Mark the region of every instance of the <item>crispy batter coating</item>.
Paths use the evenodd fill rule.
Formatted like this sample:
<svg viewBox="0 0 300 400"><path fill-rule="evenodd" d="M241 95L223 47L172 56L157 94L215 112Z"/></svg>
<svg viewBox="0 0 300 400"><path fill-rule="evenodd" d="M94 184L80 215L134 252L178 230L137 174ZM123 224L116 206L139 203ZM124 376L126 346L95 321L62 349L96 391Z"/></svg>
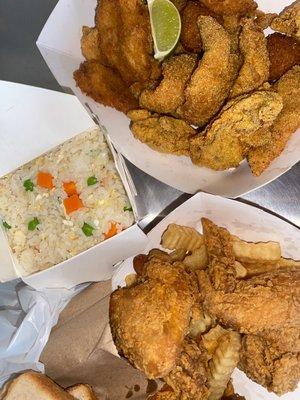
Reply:
<svg viewBox="0 0 300 400"><path fill-rule="evenodd" d="M300 42L293 38L279 33L273 33L267 37L267 46L269 54L270 62L270 72L269 81L275 81L277 80L295 65L300 64Z"/></svg>
<svg viewBox="0 0 300 400"><path fill-rule="evenodd" d="M204 5L212 11L218 14L225 15L235 14L244 15L251 13L256 10L257 4L252 0L200 0Z"/></svg>
<svg viewBox="0 0 300 400"><path fill-rule="evenodd" d="M165 384L160 390L153 395L149 396L147 400L179 400L179 397L173 390L169 385Z"/></svg>
<svg viewBox="0 0 300 400"><path fill-rule="evenodd" d="M245 335L242 342L242 350L240 354L240 359L239 368L243 370L247 375L251 379L265 387L270 391L274 392L279 396L287 392L293 391L296 389L300 376L300 353L292 350L279 353L274 351L271 343L263 337L255 335ZM286 330L280 331L281 337L287 336ZM298 325L298 339L299 341L300 329Z"/></svg>
<svg viewBox="0 0 300 400"><path fill-rule="evenodd" d="M203 50L202 42L197 22L199 15L209 15L214 17L221 25L223 21L222 17L214 13L198 1L188 1L185 8L183 9L181 19L182 24L180 40L185 50L194 53L199 53Z"/></svg>
<svg viewBox="0 0 300 400"><path fill-rule="evenodd" d="M196 133L195 129L182 120L166 116L151 116L149 118L137 121L131 123L130 128L136 138L150 147L160 152L181 155L189 155L190 140Z"/></svg>
<svg viewBox="0 0 300 400"><path fill-rule="evenodd" d="M162 63L162 73L163 77L158 86L154 89L147 89L142 92L139 101L141 107L160 113L167 114L171 114L175 113L177 109L184 101L184 93L185 87L196 65L196 56L185 54L171 57Z"/></svg>
<svg viewBox="0 0 300 400"><path fill-rule="evenodd" d="M188 0L171 0L172 2L180 12L181 12L186 5L187 1Z"/></svg>
<svg viewBox="0 0 300 400"><path fill-rule="evenodd" d="M232 293L226 293L214 290L208 278L207 274L203 271L197 271L200 290L203 294L204 302L204 308L213 316L225 326L237 330L242 333L259 333L268 330L275 330L284 327L288 328L297 324L299 325L300 311L300 271L281 272L276 274L269 273L253 277L247 280L239 280L236 284L236 290Z"/></svg>
<svg viewBox="0 0 300 400"><path fill-rule="evenodd" d="M201 342L198 345L194 340L187 337L184 342L181 353L176 363L176 367L164 378L167 383L175 392L181 400L207 400L209 392L208 383L209 376L208 367L208 358L207 353Z"/></svg>
<svg viewBox="0 0 300 400"><path fill-rule="evenodd" d="M200 60L198 66L192 76L190 81L185 90L185 102L178 110L178 114L183 118L194 125L203 126L218 112L228 95L237 72L237 56L231 53L231 43L230 36L220 24L214 19L208 16L201 16L197 19L205 51L203 58Z"/></svg>
<svg viewBox="0 0 300 400"><path fill-rule="evenodd" d="M148 262L143 270L143 275L139 279L137 284L128 288L121 288L112 293L110 301L110 324L114 341L120 353L124 354L135 367L141 370L150 378L157 378L166 376L176 365L176 361L181 352L184 338L188 331L191 309L197 298L197 285L194 277L186 272L181 263L171 264L154 258Z"/></svg>
<svg viewBox="0 0 300 400"><path fill-rule="evenodd" d="M298 39L300 38L300 0L297 0L289 6L284 9L279 15L279 16L273 19L271 24L271 28L276 31L292 36Z"/></svg>
<svg viewBox="0 0 300 400"><path fill-rule="evenodd" d="M74 79L81 90L96 101L105 105L116 108L116 109L125 113L131 109L137 107L137 100L132 95L119 74L110 68L102 65L96 61L85 61L80 66L78 70L74 72Z"/></svg>
<svg viewBox="0 0 300 400"><path fill-rule="evenodd" d="M245 142L250 143L253 141L253 146L256 146L256 136L250 136L261 128L270 126L274 121L282 109L282 101L280 96L276 93L268 91L258 91L251 94L237 98L225 107L224 109L208 128L202 133L191 139L191 145L190 150L193 163L211 168L215 170L223 170L233 167L237 167L247 154L249 147L245 146ZM247 141L243 140L243 136L247 137Z"/></svg>
<svg viewBox="0 0 300 400"><path fill-rule="evenodd" d="M207 218L202 218L201 221L202 222L204 238L209 262L208 273L215 289L219 290L223 290L226 292L231 292L234 290L236 281L235 282L236 273L234 265L235 259L232 243L232 239L230 233L224 228L219 227Z"/></svg>
<svg viewBox="0 0 300 400"><path fill-rule="evenodd" d="M82 54L85 58L87 60L100 60L100 53L98 45L98 30L95 28L90 28L86 26L83 26L82 30L81 47Z"/></svg>
<svg viewBox="0 0 300 400"><path fill-rule="evenodd" d="M99 33L99 46L101 53L101 58L105 64L117 70L126 84L130 85L136 82L146 82L159 76L158 62L153 59L153 48L148 7L142 0L100 0L96 10L95 22Z"/></svg>
<svg viewBox="0 0 300 400"><path fill-rule="evenodd" d="M250 149L247 158L253 174L258 176L270 165L273 160L279 156L284 149L291 135L299 128L300 124L300 66L295 66L290 70L275 84L274 88L283 99L283 108L281 112L270 129L272 139L268 144L254 149Z"/></svg>
<svg viewBox="0 0 300 400"><path fill-rule="evenodd" d="M260 87L264 82L268 81L269 75L269 64L270 66L269 56L267 48L267 42L262 29L257 26L252 18L243 19L243 24L242 31L240 35L240 50L243 57L243 64L240 70L237 78L231 90L231 97L235 97L244 94L246 94Z"/></svg>

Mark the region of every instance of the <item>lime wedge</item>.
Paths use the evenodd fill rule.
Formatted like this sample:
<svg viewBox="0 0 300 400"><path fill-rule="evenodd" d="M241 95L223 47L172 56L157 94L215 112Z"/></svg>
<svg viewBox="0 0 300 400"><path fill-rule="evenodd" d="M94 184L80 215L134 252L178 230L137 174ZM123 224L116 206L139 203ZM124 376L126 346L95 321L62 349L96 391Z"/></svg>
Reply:
<svg viewBox="0 0 300 400"><path fill-rule="evenodd" d="M154 44L154 48L155 52L154 57L159 60L163 59L166 56L174 49L179 39L181 30L181 20L179 12L173 3L169 0L148 0L148 4L150 16L151 28Z"/></svg>

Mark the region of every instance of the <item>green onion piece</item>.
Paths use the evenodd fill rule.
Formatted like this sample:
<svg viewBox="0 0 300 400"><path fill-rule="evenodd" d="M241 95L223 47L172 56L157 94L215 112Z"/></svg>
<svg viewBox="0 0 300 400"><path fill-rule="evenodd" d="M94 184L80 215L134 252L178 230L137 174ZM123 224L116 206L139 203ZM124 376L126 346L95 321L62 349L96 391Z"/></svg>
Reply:
<svg viewBox="0 0 300 400"><path fill-rule="evenodd" d="M96 177L95 176L91 176L89 177L88 177L87 181L87 185L89 186L96 185L94 184L98 183L98 181Z"/></svg>
<svg viewBox="0 0 300 400"><path fill-rule="evenodd" d="M124 206L123 210L124 212L127 211L133 211L132 207L128 206Z"/></svg>
<svg viewBox="0 0 300 400"><path fill-rule="evenodd" d="M4 228L8 230L12 228L11 227L6 221L2 221L2 224Z"/></svg>
<svg viewBox="0 0 300 400"><path fill-rule="evenodd" d="M83 227L82 225L82 230L86 237L87 235L88 237L93 235L93 233L94 227L93 227L87 223L85 221Z"/></svg>
<svg viewBox="0 0 300 400"><path fill-rule="evenodd" d="M28 222L28 230L32 231L36 229L37 226L40 222L39 221L35 216L35 218Z"/></svg>
<svg viewBox="0 0 300 400"><path fill-rule="evenodd" d="M26 191L33 191L34 186L33 182L29 179L28 179L24 181L23 184L24 187Z"/></svg>

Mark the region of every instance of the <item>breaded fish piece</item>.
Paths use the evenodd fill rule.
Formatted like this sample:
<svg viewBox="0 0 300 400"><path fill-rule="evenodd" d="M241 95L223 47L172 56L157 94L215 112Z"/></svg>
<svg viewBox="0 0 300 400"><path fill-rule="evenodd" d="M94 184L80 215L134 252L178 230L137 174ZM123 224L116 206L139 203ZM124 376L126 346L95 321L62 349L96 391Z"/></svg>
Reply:
<svg viewBox="0 0 300 400"><path fill-rule="evenodd" d="M214 13L198 1L192 1L188 1L185 8L183 9L181 19L182 26L181 31L181 35L180 39L183 46L185 50L194 53L199 53L203 50L202 41L197 22L199 15L209 15L213 17L222 25L223 19L220 15Z"/></svg>
<svg viewBox="0 0 300 400"><path fill-rule="evenodd" d="M243 27L240 36L240 50L243 57L243 64L240 70L237 78L232 88L230 96L234 97L246 94L260 87L263 83L268 81L269 75L269 65L270 67L269 54L267 48L267 42L263 30L257 26L252 18L245 18L242 23Z"/></svg>
<svg viewBox="0 0 300 400"><path fill-rule="evenodd" d="M203 57L199 62L198 66L192 76L190 81L185 90L185 101L182 106L178 108L177 113L184 119L192 124L202 127L219 111L227 97L234 81L237 71L237 59L236 55L231 53L231 43L230 36L220 24L213 18L209 16L201 16L197 19L205 51Z"/></svg>
<svg viewBox="0 0 300 400"><path fill-rule="evenodd" d="M269 91L258 91L249 95L241 96L225 106L223 110L207 129L191 140L190 150L192 162L198 165L208 167L215 170L224 170L230 168L237 167L245 157L248 151L249 145L245 146L245 142L243 136L247 137L249 144L249 136L262 128L266 128L272 124L282 109L282 100L279 94Z"/></svg>
<svg viewBox="0 0 300 400"><path fill-rule="evenodd" d="M85 26L83 26L82 31L81 44L81 48L82 54L86 60L90 61L91 60L100 60L100 53L98 43L98 31L96 27L92 28Z"/></svg>
<svg viewBox="0 0 300 400"><path fill-rule="evenodd" d="M273 33L267 37L267 46L269 54L270 62L270 72L269 81L275 81L277 80L295 65L300 64L300 42L292 37L278 33Z"/></svg>
<svg viewBox="0 0 300 400"><path fill-rule="evenodd" d="M241 16L251 13L255 11L257 7L257 3L252 0L200 0L202 4L203 4L209 9L214 12L218 14L224 15L237 14Z"/></svg>
<svg viewBox="0 0 300 400"><path fill-rule="evenodd" d="M283 108L274 123L270 128L271 136L271 141L266 145L250 150L247 157L251 170L254 175L259 176L262 172L266 170L273 160L279 156L284 149L290 137L300 126L300 66L295 66L284 75L280 79L273 87L282 98L283 102Z"/></svg>
<svg viewBox="0 0 300 400"><path fill-rule="evenodd" d="M300 39L300 0L296 0L296 1L287 7L280 13L278 17L274 18L271 23L271 28L276 31L295 37L296 39Z"/></svg>
<svg viewBox="0 0 300 400"><path fill-rule="evenodd" d="M166 116L150 116L152 117L142 119L131 123L130 128L133 133L135 138L146 144L153 149L160 152L181 155L189 155L190 139L196 134L196 130L189 125L185 121Z"/></svg>
<svg viewBox="0 0 300 400"><path fill-rule="evenodd" d="M108 67L102 65L96 61L85 61L80 65L79 69L74 72L74 78L78 87L85 93L96 101L105 105L116 108L116 109L125 113L130 110L137 107L137 101L130 92L120 75L115 71Z"/></svg>
<svg viewBox="0 0 300 400"><path fill-rule="evenodd" d="M147 263L143 269L143 273L136 285L118 289L111 294L109 312L110 322L113 338L119 352L125 356L135 367L141 370L151 379L165 377L175 366L182 349L184 338L188 331L191 309L197 299L197 284L194 277L186 272L182 264L172 264L154 258Z"/></svg>
<svg viewBox="0 0 300 400"><path fill-rule="evenodd" d="M184 102L184 93L185 87L196 65L196 56L185 54L171 57L162 63L162 73L163 77L158 86L154 89L147 89L142 92L139 101L141 107L153 111L164 114L174 114L179 106Z"/></svg>
<svg viewBox="0 0 300 400"><path fill-rule="evenodd" d="M107 65L118 71L126 84L130 85L136 82L146 82L149 80L156 79L160 73L158 62L153 57L153 45L148 7L142 0L100 0L96 9L95 23L99 34L99 46L101 53L101 60Z"/></svg>

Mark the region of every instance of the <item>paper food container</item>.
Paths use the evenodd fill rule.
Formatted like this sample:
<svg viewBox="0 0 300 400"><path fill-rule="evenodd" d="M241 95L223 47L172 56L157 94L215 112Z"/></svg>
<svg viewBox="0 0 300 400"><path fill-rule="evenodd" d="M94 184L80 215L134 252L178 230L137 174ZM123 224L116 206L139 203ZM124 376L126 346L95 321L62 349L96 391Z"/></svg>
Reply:
<svg viewBox="0 0 300 400"><path fill-rule="evenodd" d="M0 177L5 175L35 158L47 152L60 144L95 125L80 103L74 96L18 84L6 82L0 82L0 118L1 122L0 141L1 152ZM147 238L138 225L134 224L117 235L55 266L22 278L27 283L37 289L56 287L70 288L77 284L90 281L97 281L109 279L115 270L113 265L142 249L146 245ZM9 247L3 228L0 228L0 283L20 277L16 262ZM124 186L129 190L126 178L121 176ZM134 196L127 193L134 209Z"/></svg>
<svg viewBox="0 0 300 400"><path fill-rule="evenodd" d="M113 343L109 328L109 295L111 291L110 281L93 284L72 299L60 316L58 323L53 329L48 342L42 354L40 361L44 363L46 373L60 384L64 386L70 386L82 381L91 385L99 395L106 399L115 400L129 398L139 400L146 400L147 396L147 389L148 383L144 374L130 366L124 359L116 357L116 349ZM283 255L289 257L300 258L300 231L291 225L274 216L254 207L239 202L199 193L175 210L164 219L148 234L149 242L143 252L160 246L161 235L170 223L183 224L200 229L200 218L204 215L217 223L230 229L231 232L246 240L277 240L281 243ZM300 387L294 392L279 397L251 381L240 370L234 370L234 384L236 391L248 400L298 400L300 396ZM120 267L112 279L113 289L124 284L124 277L132 271L132 258L125 261ZM136 384L140 390L134 391Z"/></svg>
<svg viewBox="0 0 300 400"><path fill-rule="evenodd" d="M129 119L123 114L111 108L98 104L84 94L77 88L72 74L83 60L80 48L81 29L83 25L94 26L94 12L96 5L96 0L77 1L73 0L60 0L49 18L38 39L37 45L46 62L59 83L65 89L74 93L83 104L87 103L106 128L112 141L118 150L130 161L140 169L157 179L175 188L188 193L194 193L200 190L211 193L234 198L260 187L275 179L287 171L299 161L300 147L300 135L293 135L283 152L260 177L253 176L248 165L245 161L237 168L226 171L217 172L209 169L195 166L188 157L163 154L155 151L134 138L129 128ZM293 0L281 0L274 2L267 0L257 0L258 4L263 11L272 12L279 12Z"/></svg>

